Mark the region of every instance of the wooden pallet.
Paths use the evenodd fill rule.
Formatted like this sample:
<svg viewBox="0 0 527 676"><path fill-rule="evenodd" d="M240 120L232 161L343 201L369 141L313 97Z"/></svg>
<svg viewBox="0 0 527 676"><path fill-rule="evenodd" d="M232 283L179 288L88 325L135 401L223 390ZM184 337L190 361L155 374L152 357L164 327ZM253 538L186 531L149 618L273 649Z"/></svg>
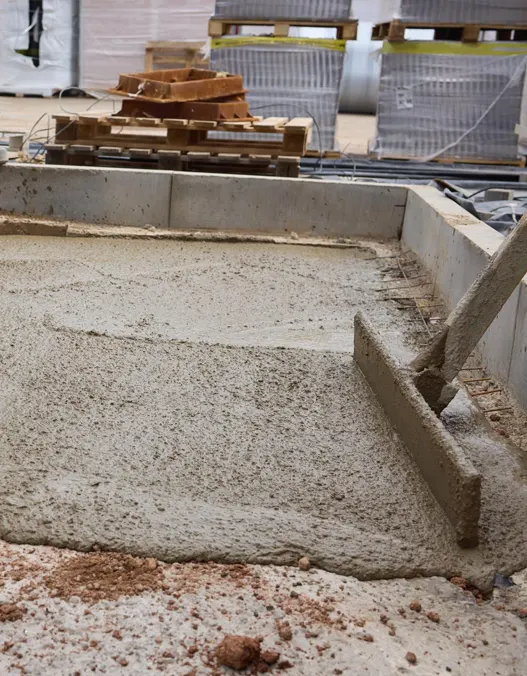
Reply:
<svg viewBox="0 0 527 676"><path fill-rule="evenodd" d="M429 24L421 22L407 22L396 20L390 22L374 25L372 31L372 40L386 40L392 42L400 42L405 41L406 29L431 29L435 31L435 40L449 40L467 42L480 42L485 31L497 31L497 41L527 41L527 25L512 26L448 23L439 25L435 23Z"/></svg>
<svg viewBox="0 0 527 676"><path fill-rule="evenodd" d="M193 68L208 68L209 64L209 60L203 56L203 51L207 43L202 41L177 42L171 41L157 41L147 43L145 50L145 71L148 72L158 70L158 66L162 69Z"/></svg>
<svg viewBox="0 0 527 676"><path fill-rule="evenodd" d="M178 150L187 152L230 153L243 155L296 156L303 157L306 153L312 130L312 120L308 118L257 118L248 122L221 122L193 120L109 117L98 117L86 115L55 115L56 125L55 141L60 144L100 147L111 147L145 149L153 151L164 150ZM281 135L281 140L247 140L242 137L250 133ZM231 139L209 137L209 132L227 132L239 134L239 138Z"/></svg>
<svg viewBox="0 0 527 676"><path fill-rule="evenodd" d="M152 169L158 170L269 175L294 178L299 176L301 158L285 156L273 157L269 155L251 155L246 157L233 153L222 153L215 155L205 152L185 152L170 150L155 151L143 148L97 147L92 145L70 144L47 144L46 149L46 164L74 166L95 166Z"/></svg>
<svg viewBox="0 0 527 676"><path fill-rule="evenodd" d="M341 151L337 150L323 150L323 151L312 149L308 149L306 156L312 158L335 159L341 159L342 155Z"/></svg>
<svg viewBox="0 0 527 676"><path fill-rule="evenodd" d="M242 19L218 17L212 17L209 22L209 36L213 38L219 38L223 36L229 35L233 27L254 26L269 26L273 28L273 37L289 37L289 32L291 27L319 27L336 29L336 38L342 40L357 40L358 20L328 21L318 20L312 21L308 20L256 19Z"/></svg>
<svg viewBox="0 0 527 676"><path fill-rule="evenodd" d="M526 158L519 158L516 160L493 160L482 158L470 158L440 157L430 161L439 164L472 164L494 166L511 166L523 168L526 166ZM420 162L419 158L411 157L405 157L398 155L387 155L383 153L381 157L377 152L370 152L368 156L369 158L377 160L390 160L414 162Z"/></svg>

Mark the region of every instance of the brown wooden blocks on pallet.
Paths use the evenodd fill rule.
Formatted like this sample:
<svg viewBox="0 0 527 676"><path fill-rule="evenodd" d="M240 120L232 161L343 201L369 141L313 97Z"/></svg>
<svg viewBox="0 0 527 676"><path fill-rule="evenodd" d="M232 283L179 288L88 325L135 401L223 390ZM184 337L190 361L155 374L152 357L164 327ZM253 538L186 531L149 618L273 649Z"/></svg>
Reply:
<svg viewBox="0 0 527 676"><path fill-rule="evenodd" d="M143 148L100 147L76 144L47 144L46 164L74 166L96 166L130 168L140 168L175 171L184 171L268 175L291 177L299 177L300 157L260 155L250 155L246 157L233 153L220 153L216 155L205 152L183 152L176 150L163 150L155 151Z"/></svg>
<svg viewBox="0 0 527 676"><path fill-rule="evenodd" d="M160 103L156 101L142 101L135 99L123 99L121 111L116 115L122 117L138 117L160 119L182 119L226 121L246 120L248 121L252 119L249 108L249 104L243 93L226 101L218 101L175 103Z"/></svg>
<svg viewBox="0 0 527 676"><path fill-rule="evenodd" d="M163 150L179 150L188 152L229 153L244 155L294 156L305 157L311 136L312 120L308 118L274 118L258 119L242 122L225 122L194 120L115 117L95 117L87 115L72 116L68 115L55 115L56 125L55 141L60 144L101 147L142 148L154 151ZM282 140L248 140L243 137L248 134L279 135ZM210 132L227 132L240 134L239 138L232 139L211 137Z"/></svg>
<svg viewBox="0 0 527 676"><path fill-rule="evenodd" d="M317 20L313 21L305 20L298 20L242 19L218 17L213 17L209 22L209 36L213 38L219 38L223 36L229 35L233 27L254 26L269 26L273 28L273 37L289 37L289 32L291 27L319 27L336 29L336 38L343 40L357 40L358 20L332 21Z"/></svg>
<svg viewBox="0 0 527 676"><path fill-rule="evenodd" d="M243 79L241 75L222 74L204 69L187 68L185 69L172 69L141 73L121 74L119 80L118 87L107 90L109 93L124 96L132 96L141 100L181 103L196 101L207 101L245 94Z"/></svg>
<svg viewBox="0 0 527 676"><path fill-rule="evenodd" d="M497 41L527 41L527 25L518 26L496 25L486 25L450 23L444 24L428 24L421 22L406 22L395 20L390 22L374 25L372 32L372 40L386 40L392 42L400 42L405 41L406 29L431 29L435 31L435 39L468 42L479 42L484 31L497 31Z"/></svg>
<svg viewBox="0 0 527 676"><path fill-rule="evenodd" d="M169 67L173 69L180 68L206 68L209 64L209 60L204 55L205 48L207 43L202 41L157 41L147 43L145 50L145 71L149 72L157 70L156 66Z"/></svg>

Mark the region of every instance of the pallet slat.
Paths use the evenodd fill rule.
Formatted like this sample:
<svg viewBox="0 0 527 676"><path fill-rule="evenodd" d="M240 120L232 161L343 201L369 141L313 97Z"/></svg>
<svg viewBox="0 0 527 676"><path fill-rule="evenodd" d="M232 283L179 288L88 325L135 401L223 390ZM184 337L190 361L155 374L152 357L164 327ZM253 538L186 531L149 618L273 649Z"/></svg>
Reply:
<svg viewBox="0 0 527 676"><path fill-rule="evenodd" d="M314 121L310 118L298 118L294 118L288 122L285 123L284 128L287 132L300 132L307 128L311 129Z"/></svg>
<svg viewBox="0 0 527 676"><path fill-rule="evenodd" d="M224 151L243 155L258 154L266 154L274 156L302 156L306 154L313 123L310 118L270 118L241 122L224 122L193 120L116 117L56 116L56 141L78 146L111 147L158 150L182 150L188 152L220 153ZM281 140L249 140L242 137L248 133L271 134L282 136ZM216 131L240 133L240 138L228 139L210 137L208 133ZM113 128L118 128L118 132L112 133Z"/></svg>
<svg viewBox="0 0 527 676"><path fill-rule="evenodd" d="M503 25L448 23L430 23L396 20L374 25L372 31L372 40L386 40L390 42L405 42L405 34L407 29L427 29L436 31L435 39L442 40L449 40L473 43L480 41L482 32L489 31L496 31L498 41L527 41L527 25Z"/></svg>
<svg viewBox="0 0 527 676"><path fill-rule="evenodd" d="M221 153L214 155L208 152L186 152L164 150L154 151L150 149L132 148L98 147L77 145L47 144L46 163L53 165L130 167L176 171L217 171L225 173L238 173L298 177L300 170L300 157L289 157L258 154L247 156L237 153Z"/></svg>
<svg viewBox="0 0 527 676"><path fill-rule="evenodd" d="M283 127L289 118L271 117L262 120L253 124L254 129L260 131L277 131Z"/></svg>
<svg viewBox="0 0 527 676"><path fill-rule="evenodd" d="M274 28L273 37L289 37L289 32L291 27L313 27L332 28L336 29L336 38L340 40L356 40L358 31L358 20L327 21L321 20L302 20L290 19L286 20L274 19L245 19L218 17L212 17L209 22L209 37L218 38L228 35L233 27L252 26L270 26Z"/></svg>

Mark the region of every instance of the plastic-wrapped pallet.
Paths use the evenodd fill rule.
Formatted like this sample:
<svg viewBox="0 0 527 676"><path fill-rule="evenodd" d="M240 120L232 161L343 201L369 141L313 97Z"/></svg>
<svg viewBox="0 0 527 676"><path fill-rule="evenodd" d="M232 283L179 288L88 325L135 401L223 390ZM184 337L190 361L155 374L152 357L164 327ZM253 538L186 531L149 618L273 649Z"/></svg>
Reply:
<svg viewBox="0 0 527 676"><path fill-rule="evenodd" d="M378 157L429 160L436 158L503 162L516 160L518 156L518 138L515 133L515 127L520 118L527 60L527 43L480 43L473 45L449 42L384 43L382 59L380 93L378 109L377 135L374 150Z"/></svg>
<svg viewBox="0 0 527 676"><path fill-rule="evenodd" d="M0 5L0 93L17 93L50 96L53 92L75 84L77 79L78 21L76 0L43 0L37 3L32 0L4 0Z"/></svg>
<svg viewBox="0 0 527 676"><path fill-rule="evenodd" d="M215 16L242 19L270 19L337 20L350 18L351 12L351 0L216 0Z"/></svg>
<svg viewBox="0 0 527 676"><path fill-rule="evenodd" d="M388 22L394 19L410 22L420 22L434 24L448 23L469 24L473 23L502 25L527 24L527 0L382 0L379 23Z"/></svg>
<svg viewBox="0 0 527 676"><path fill-rule="evenodd" d="M82 0L80 15L80 81L83 88L103 89L114 85L121 73L140 72L144 70L146 44L150 41L179 41L206 40L208 33L208 21L214 9L214 0Z"/></svg>
<svg viewBox="0 0 527 676"><path fill-rule="evenodd" d="M247 90L251 113L265 117L313 117L314 123L311 149L334 150L340 87L345 56L345 42L338 40L325 40L293 38L250 38L226 38L212 41L211 69L243 74Z"/></svg>

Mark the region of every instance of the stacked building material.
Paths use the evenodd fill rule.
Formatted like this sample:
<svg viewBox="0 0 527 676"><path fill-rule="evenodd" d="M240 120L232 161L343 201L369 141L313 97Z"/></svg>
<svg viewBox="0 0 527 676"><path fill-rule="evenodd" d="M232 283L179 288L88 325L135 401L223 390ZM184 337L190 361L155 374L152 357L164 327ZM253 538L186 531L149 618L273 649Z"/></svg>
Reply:
<svg viewBox="0 0 527 676"><path fill-rule="evenodd" d="M54 92L76 84L77 76L78 23L76 0L43 0L37 3L32 0L18 0L0 3L0 92L17 94L50 95Z"/></svg>
<svg viewBox="0 0 527 676"><path fill-rule="evenodd" d="M419 42L385 43L383 49L377 135L374 150L378 157L429 160L435 159L486 162L515 162L518 157L518 139L515 133L515 126L520 119L527 61L527 43L496 43L482 42L471 46L462 42Z"/></svg>
<svg viewBox="0 0 527 676"><path fill-rule="evenodd" d="M117 116L139 118L144 118L145 122L154 119L171 119L219 121L252 120L246 99L243 76L220 73L203 69L187 68L120 75L118 86L108 90L108 93L126 97Z"/></svg>
<svg viewBox="0 0 527 676"><path fill-rule="evenodd" d="M312 151L325 151L336 149L336 126L339 98L345 55L346 40L287 37L255 37L243 36L224 36L212 40L211 67L216 70L224 70L243 74L249 92L248 97L253 114L268 116L309 117L313 119L314 129L311 145ZM250 21L259 18L278 23L282 18L294 26L295 20L322 26L341 21L349 21L351 14L351 0L328 0L317 2L313 0L276 0L264 1L217 0L215 18L228 17L243 26L243 19Z"/></svg>
<svg viewBox="0 0 527 676"><path fill-rule="evenodd" d="M348 19L350 15L350 0L217 0L216 4L215 15L219 17L225 17L241 19L266 19L329 20Z"/></svg>
<svg viewBox="0 0 527 676"><path fill-rule="evenodd" d="M224 173L253 173L295 177L299 176L300 158L306 154L313 120L298 118L255 118L250 115L242 76L200 69L182 69L126 74L120 76L118 85L108 91L123 97L123 107L118 115L109 116L89 115L56 115L55 143L46 145L46 163L85 166L128 166L132 163L143 168L168 170L217 171ZM265 136L263 142L252 140L254 135ZM234 133L235 139L224 139L225 133Z"/></svg>
<svg viewBox="0 0 527 676"><path fill-rule="evenodd" d="M380 22L388 22L396 19L406 22L433 24L469 24L490 25L494 24L498 26L509 25L513 27L518 24L527 24L527 2L522 0L382 0L380 15Z"/></svg>
<svg viewBox="0 0 527 676"><path fill-rule="evenodd" d="M317 151L335 149L336 123L338 113L339 97L345 54L345 43L336 40L248 38L226 38L221 40L214 40L211 61L213 69L243 74L248 91L248 98L253 114L266 116L313 118L314 130L310 148Z"/></svg>
<svg viewBox="0 0 527 676"><path fill-rule="evenodd" d="M122 72L141 72L144 68L146 46L152 41L188 41L205 40L207 36L207 24L214 7L214 0L143 0L137 3L126 0L82 0L80 12L80 83L83 88L104 89L112 86Z"/></svg>

